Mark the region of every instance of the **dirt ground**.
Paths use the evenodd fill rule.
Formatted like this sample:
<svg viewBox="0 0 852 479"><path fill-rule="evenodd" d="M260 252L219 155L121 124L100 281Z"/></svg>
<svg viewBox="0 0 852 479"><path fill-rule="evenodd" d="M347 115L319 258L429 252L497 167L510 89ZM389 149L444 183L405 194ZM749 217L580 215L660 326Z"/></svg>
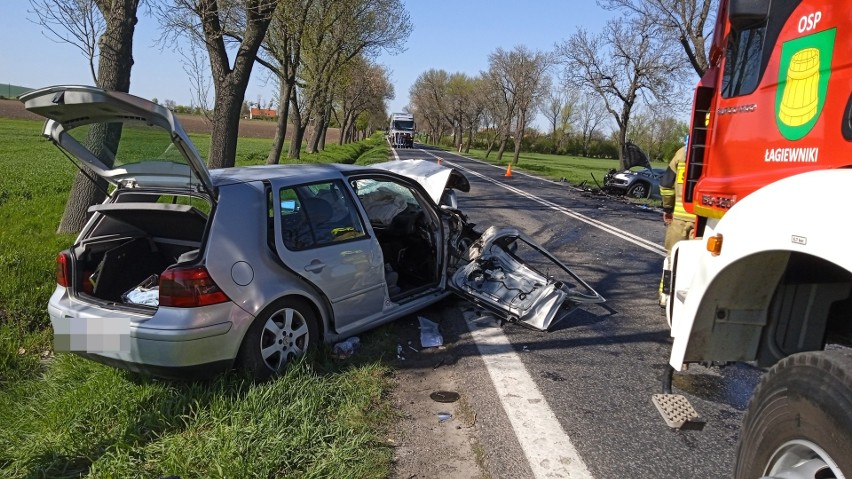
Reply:
<svg viewBox="0 0 852 479"><path fill-rule="evenodd" d="M403 352L397 357L393 400L402 417L391 439L395 452L392 479L454 478L489 478L484 462L484 453L478 442L476 431L476 413L463 391L462 379L457 368L458 355L454 350L458 337L467 333L460 321L447 319L460 314L459 301L449 299L408 318L399 320L398 346ZM421 348L418 315L438 323L444 346L435 348ZM459 400L449 403L439 402L432 398L451 397L443 392L459 393Z"/></svg>
<svg viewBox="0 0 852 479"><path fill-rule="evenodd" d="M240 137L257 138L274 138L277 126L276 122L268 120L252 120L242 119L240 123L239 132ZM25 110L22 103L16 100L0 99L0 117L41 120L43 118ZM189 133L210 133L209 123L204 116L178 114L178 119L185 130ZM340 136L339 128L329 128L326 137L326 143L330 145L338 143ZM291 139L292 125L288 130L287 139ZM309 138L309 131L305 138Z"/></svg>

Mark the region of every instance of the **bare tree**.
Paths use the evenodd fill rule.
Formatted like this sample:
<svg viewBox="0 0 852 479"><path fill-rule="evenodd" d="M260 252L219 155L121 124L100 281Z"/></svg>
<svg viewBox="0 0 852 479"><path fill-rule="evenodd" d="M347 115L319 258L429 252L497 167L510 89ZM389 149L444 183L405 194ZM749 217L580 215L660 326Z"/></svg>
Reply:
<svg viewBox="0 0 852 479"><path fill-rule="evenodd" d="M713 15L716 11L718 6L718 0L599 0L598 3L606 9L615 10L621 10L628 14L640 18L642 22L654 26L663 41L677 42L682 45L690 64L699 76L703 76L709 65L707 50L707 43L711 33L713 24Z"/></svg>
<svg viewBox="0 0 852 479"><path fill-rule="evenodd" d="M583 98L577 102L576 115L581 135L581 144L583 155L588 157L589 151L589 147L591 140L597 132L598 128L608 116L609 114L600 97L594 94L583 96Z"/></svg>
<svg viewBox="0 0 852 479"><path fill-rule="evenodd" d="M36 17L32 21L45 29L43 33L48 38L58 42L67 43L79 49L83 55L87 59L93 83L97 84L97 76L95 66L95 60L98 55L98 40L102 35L106 26L103 16L98 8L95 0L29 0L32 10L28 12Z"/></svg>
<svg viewBox="0 0 852 479"><path fill-rule="evenodd" d="M493 79L503 90L503 95L508 111L512 112L504 126L507 132L509 126L514 118L515 145L513 163L517 165L525 129L539 101L550 87L549 78L546 73L552 64L552 56L548 53L530 50L524 46L516 46L512 51L506 51L499 48L489 55L489 71ZM504 137L496 160L500 161L505 147Z"/></svg>
<svg viewBox="0 0 852 479"><path fill-rule="evenodd" d="M209 125L213 120L212 109L210 106L210 98L211 80L207 66L207 60L204 55L203 51L200 50L196 41L189 40L189 52L179 49L182 56L183 68L190 81L190 86L192 97Z"/></svg>
<svg viewBox="0 0 852 479"><path fill-rule="evenodd" d="M684 63L671 44L653 36L653 26L639 19L628 23L622 19L608 21L601 35L592 35L581 28L567 40L557 46L557 52L565 66L565 75L570 84L599 95L608 111L618 126L617 138L619 146L619 157L623 167L624 150L632 111L640 95L647 95L646 102L660 101L664 102L675 98L674 91L684 68Z"/></svg>
<svg viewBox="0 0 852 479"><path fill-rule="evenodd" d="M428 134L428 142L438 143L444 132L448 127L452 128L451 116L447 113L449 109L447 104L450 75L445 70L431 69L418 76L409 92L411 105L422 126L426 127Z"/></svg>
<svg viewBox="0 0 852 479"><path fill-rule="evenodd" d="M683 140L688 131L688 124L673 117L668 109L655 104L656 107L643 107L636 114L629 130L631 141L641 147L652 161L663 161L671 158L677 148L683 144Z"/></svg>
<svg viewBox="0 0 852 479"><path fill-rule="evenodd" d="M232 167L235 161L241 106L260 45L266 33L278 0L162 0L157 12L162 28L166 34L165 41L175 44L184 37L203 42L207 51L215 92L210 151L208 164L211 168ZM227 43L236 37L236 50ZM232 63L228 53L235 51Z"/></svg>
<svg viewBox="0 0 852 479"><path fill-rule="evenodd" d="M134 62L132 55L133 36L137 20L137 12L140 0L31 0L31 4L38 19L34 21L46 28L57 41L68 43L81 50L88 61L93 80L97 86L105 89L125 92L129 91L131 70ZM59 233L76 233L82 228L87 220L89 207L103 201L107 183L101 178L96 184L89 179L98 176L84 166L84 171L76 175L58 230ZM95 125L90 131L86 141L88 146L106 166L111 166L121 133L120 126ZM98 59L97 73L94 66L94 58Z"/></svg>
<svg viewBox="0 0 852 479"><path fill-rule="evenodd" d="M309 21L309 27L301 39L302 61L297 75L299 79L299 95L291 95L291 113L294 125L289 154L293 158L299 158L301 145L308 125L312 123L321 131L329 116L333 87L341 68L360 55L371 57L384 50L392 53L402 51L404 42L410 34L412 27L409 16L400 0L315 0L316 21ZM309 150L313 150L316 144L315 137L310 142Z"/></svg>

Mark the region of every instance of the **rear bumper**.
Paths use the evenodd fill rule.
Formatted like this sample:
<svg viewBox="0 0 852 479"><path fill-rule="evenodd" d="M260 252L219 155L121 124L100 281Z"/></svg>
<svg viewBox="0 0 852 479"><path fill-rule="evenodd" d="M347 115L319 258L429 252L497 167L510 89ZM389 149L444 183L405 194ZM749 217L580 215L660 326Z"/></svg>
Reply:
<svg viewBox="0 0 852 479"><path fill-rule="evenodd" d="M160 307L152 315L105 308L70 298L64 288L58 287L49 301L48 310L54 331L54 344L57 351L70 351L93 360L132 371L166 377L181 377L214 374L230 367L237 354L245 332L254 318L231 302L197 308L176 308Z"/></svg>

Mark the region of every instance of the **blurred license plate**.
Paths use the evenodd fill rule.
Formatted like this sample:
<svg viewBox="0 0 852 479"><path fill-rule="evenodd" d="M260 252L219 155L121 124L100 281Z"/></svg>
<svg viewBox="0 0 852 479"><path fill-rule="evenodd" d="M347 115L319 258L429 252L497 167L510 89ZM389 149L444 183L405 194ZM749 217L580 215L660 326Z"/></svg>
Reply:
<svg viewBox="0 0 852 479"><path fill-rule="evenodd" d="M54 321L54 350L60 352L65 351L97 353L104 352L130 352L129 318L66 318L64 321Z"/></svg>

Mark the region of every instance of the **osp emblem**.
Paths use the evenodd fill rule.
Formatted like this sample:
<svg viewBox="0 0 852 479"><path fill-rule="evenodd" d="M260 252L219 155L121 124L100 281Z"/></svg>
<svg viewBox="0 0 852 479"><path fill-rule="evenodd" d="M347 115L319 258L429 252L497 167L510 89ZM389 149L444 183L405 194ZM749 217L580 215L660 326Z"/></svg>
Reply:
<svg viewBox="0 0 852 479"><path fill-rule="evenodd" d="M817 121L825 103L826 93L831 71L831 63L835 40L836 28L787 41L783 44L779 69L778 88L776 94L776 122L783 137L789 140L799 140L808 134Z"/></svg>

